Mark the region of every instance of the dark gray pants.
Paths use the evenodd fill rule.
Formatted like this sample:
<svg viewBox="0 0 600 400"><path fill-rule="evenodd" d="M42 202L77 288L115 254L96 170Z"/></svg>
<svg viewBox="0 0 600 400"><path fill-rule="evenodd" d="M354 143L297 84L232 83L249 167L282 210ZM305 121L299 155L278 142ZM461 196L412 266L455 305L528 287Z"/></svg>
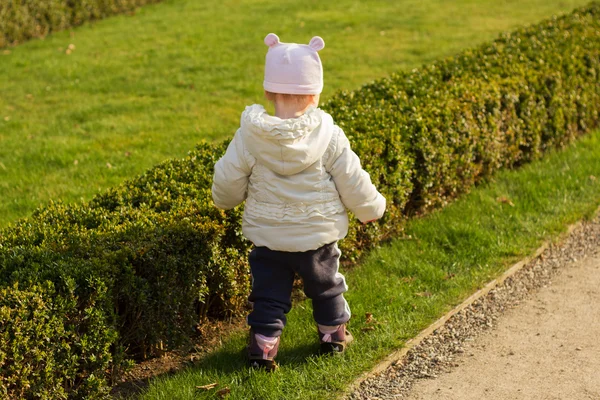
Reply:
<svg viewBox="0 0 600 400"><path fill-rule="evenodd" d="M343 295L347 288L344 277L338 272L340 252L335 241L318 249L305 252L290 252L276 251L263 247L257 247L252 250L249 259L252 275L252 289L249 299L253 304L253 310L248 317L248 323L256 333L271 337L280 336L286 322L286 314L291 310L291 295L294 278L296 272L303 280L305 294L312 300L313 310L313 317L318 324L332 326L346 323L350 317L350 309Z"/></svg>

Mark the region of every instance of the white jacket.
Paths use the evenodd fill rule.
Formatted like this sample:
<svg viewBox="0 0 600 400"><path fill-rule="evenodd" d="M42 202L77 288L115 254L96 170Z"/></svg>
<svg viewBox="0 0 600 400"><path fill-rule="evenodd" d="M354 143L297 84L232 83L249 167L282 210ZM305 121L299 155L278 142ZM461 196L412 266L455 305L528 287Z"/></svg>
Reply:
<svg viewBox="0 0 600 400"><path fill-rule="evenodd" d="M257 246L264 246L274 250L294 252L313 250L343 238L348 231L348 218L345 207L351 210L361 222L366 222L380 218L385 211L386 201L373 185L367 172L362 169L357 155L351 150L348 140L341 129L335 125L331 116L322 110L312 107L302 116L290 119L283 119L268 115L262 105L247 106L242 114L240 127L229 145L225 154L215 165L212 192L213 201L218 208L231 209L246 200L242 224L243 234Z"/></svg>

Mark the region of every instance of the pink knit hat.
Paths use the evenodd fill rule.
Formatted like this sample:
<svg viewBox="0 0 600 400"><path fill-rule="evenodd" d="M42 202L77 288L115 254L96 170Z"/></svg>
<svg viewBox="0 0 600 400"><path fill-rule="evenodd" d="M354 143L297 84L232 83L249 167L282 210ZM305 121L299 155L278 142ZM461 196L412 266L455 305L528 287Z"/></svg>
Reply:
<svg viewBox="0 0 600 400"><path fill-rule="evenodd" d="M273 33L269 33L264 40L269 49L266 56L265 73L263 86L266 91L287 94L320 94L323 88L323 73L321 61L317 52L324 48L324 42L322 38L317 36L313 37L308 45L292 43L280 43L278 36Z"/></svg>

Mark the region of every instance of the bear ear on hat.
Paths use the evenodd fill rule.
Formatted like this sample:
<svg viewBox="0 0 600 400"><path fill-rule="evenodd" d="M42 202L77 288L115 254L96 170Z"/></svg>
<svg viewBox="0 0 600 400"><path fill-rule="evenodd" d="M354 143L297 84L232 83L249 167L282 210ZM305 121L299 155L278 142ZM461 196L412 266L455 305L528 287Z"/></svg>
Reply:
<svg viewBox="0 0 600 400"><path fill-rule="evenodd" d="M312 38L309 43L309 46L316 51L318 51L322 50L325 46L324 40L320 37L318 36L316 36Z"/></svg>
<svg viewBox="0 0 600 400"><path fill-rule="evenodd" d="M270 33L265 37L264 42L267 46L272 47L280 43L279 37L275 34L274 33Z"/></svg>

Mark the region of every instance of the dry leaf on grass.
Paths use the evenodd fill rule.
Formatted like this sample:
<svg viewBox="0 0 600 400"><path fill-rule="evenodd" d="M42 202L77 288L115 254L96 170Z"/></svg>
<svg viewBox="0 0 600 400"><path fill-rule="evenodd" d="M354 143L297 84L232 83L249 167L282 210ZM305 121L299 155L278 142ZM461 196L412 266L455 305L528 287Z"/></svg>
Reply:
<svg viewBox="0 0 600 400"><path fill-rule="evenodd" d="M496 200L501 203L511 205L509 206L514 207L514 204L509 198L505 197L498 197Z"/></svg>
<svg viewBox="0 0 600 400"><path fill-rule="evenodd" d="M219 384L217 383L213 383L211 384L200 386L196 386L196 389L201 390L209 390L214 388Z"/></svg>
<svg viewBox="0 0 600 400"><path fill-rule="evenodd" d="M221 398L223 398L227 396L231 391L228 387L225 387L225 388L218 391L215 393Z"/></svg>
<svg viewBox="0 0 600 400"><path fill-rule="evenodd" d="M366 323L370 323L373 322L373 314L368 312L366 314L365 312Z"/></svg>

